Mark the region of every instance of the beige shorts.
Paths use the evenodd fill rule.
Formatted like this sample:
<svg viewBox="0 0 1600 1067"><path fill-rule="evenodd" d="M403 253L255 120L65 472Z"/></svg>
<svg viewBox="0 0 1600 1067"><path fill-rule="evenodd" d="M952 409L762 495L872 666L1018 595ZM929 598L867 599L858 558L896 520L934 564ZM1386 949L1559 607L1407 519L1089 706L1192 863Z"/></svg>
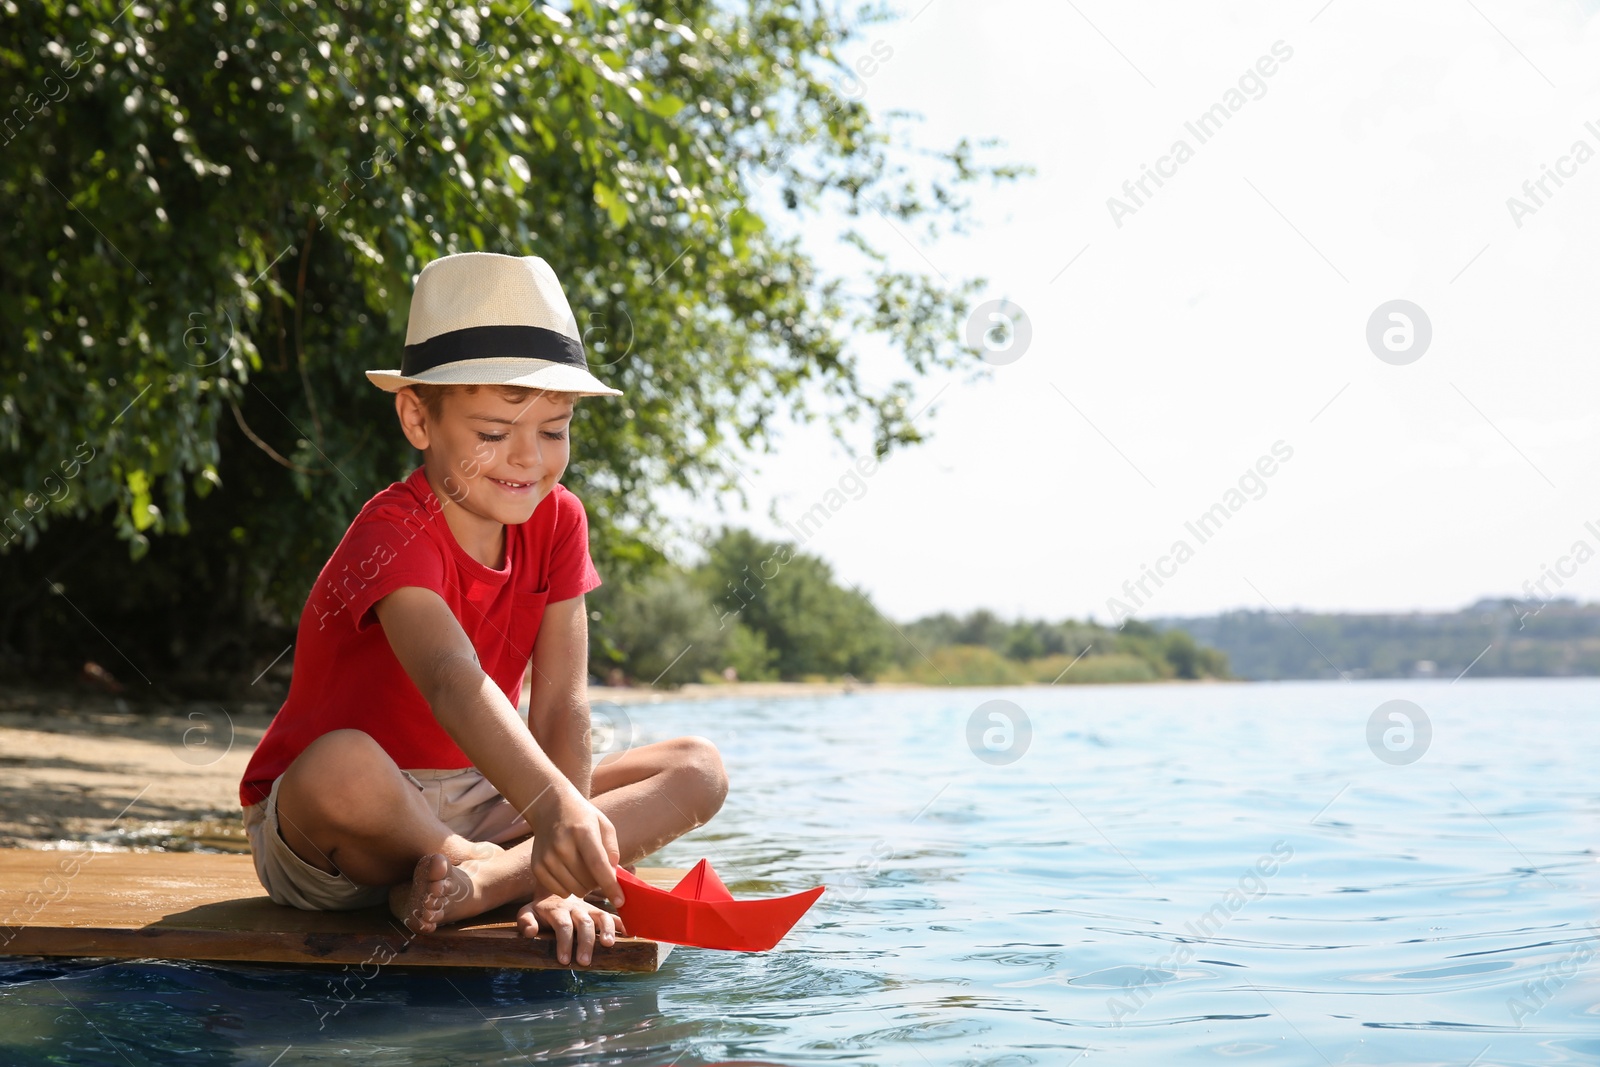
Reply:
<svg viewBox="0 0 1600 1067"><path fill-rule="evenodd" d="M330 874L304 861L290 849L279 831L277 800L280 778L274 782L265 801L243 808L243 819L260 882L274 902L307 910L351 910L387 903L390 886L360 886L342 874ZM420 769L400 772L421 791L440 821L465 839L499 844L531 834L529 824L476 768L440 770Z"/></svg>

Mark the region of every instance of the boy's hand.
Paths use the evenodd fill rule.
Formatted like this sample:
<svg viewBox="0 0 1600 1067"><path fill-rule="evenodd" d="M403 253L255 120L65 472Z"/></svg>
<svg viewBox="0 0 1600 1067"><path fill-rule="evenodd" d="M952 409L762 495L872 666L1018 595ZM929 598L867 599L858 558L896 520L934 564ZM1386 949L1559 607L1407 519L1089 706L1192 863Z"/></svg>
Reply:
<svg viewBox="0 0 1600 1067"><path fill-rule="evenodd" d="M534 937L542 927L555 935L558 962L566 966L572 962L574 951L579 965L586 966L592 962L593 947L597 942L606 947L613 946L618 931L625 932L620 918L575 896L550 895L521 906L518 915L518 924L523 936Z"/></svg>
<svg viewBox="0 0 1600 1067"><path fill-rule="evenodd" d="M535 878L548 892L563 896L584 896L597 887L603 891L614 906L622 906L624 897L615 875L615 868L620 858L614 826L600 810L569 785L566 789L553 790L536 806L532 820L533 840L530 861Z"/></svg>

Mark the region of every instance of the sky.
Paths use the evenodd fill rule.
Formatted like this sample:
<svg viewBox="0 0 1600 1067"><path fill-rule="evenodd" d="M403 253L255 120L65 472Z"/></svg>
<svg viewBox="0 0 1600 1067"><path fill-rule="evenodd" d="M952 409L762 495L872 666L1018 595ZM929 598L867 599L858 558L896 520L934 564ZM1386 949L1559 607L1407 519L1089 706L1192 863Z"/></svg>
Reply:
<svg viewBox="0 0 1600 1067"><path fill-rule="evenodd" d="M864 82L869 107L920 112L919 145L993 135L1006 143L991 159L1032 165L1031 178L974 191L973 233L928 244L875 219L865 225L898 266L988 280L983 294L1028 330L992 335L987 380L938 373L918 383L928 443L893 455L867 478L850 479L850 458L819 429L789 428L775 454L737 456L751 504L735 521L821 556L893 619L985 608L1009 617L1150 618L1238 609L1356 611L1455 610L1483 596L1600 598L1600 419L1596 416L1600 173L1600 4L1578 0L1452 0L1400 5L1364 0L1117 4L914 1L894 23L868 28L852 54L888 56ZM893 355L869 346L868 373L888 375ZM826 520L795 537L799 518L820 503ZM843 253L813 239L821 263L844 264ZM696 503L693 518L720 519Z"/></svg>

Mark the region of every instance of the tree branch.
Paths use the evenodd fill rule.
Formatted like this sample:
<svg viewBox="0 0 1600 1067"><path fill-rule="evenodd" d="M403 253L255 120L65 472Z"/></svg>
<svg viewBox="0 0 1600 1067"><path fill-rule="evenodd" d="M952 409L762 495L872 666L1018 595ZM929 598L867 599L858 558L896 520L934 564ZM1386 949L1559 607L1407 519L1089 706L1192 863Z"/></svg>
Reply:
<svg viewBox="0 0 1600 1067"><path fill-rule="evenodd" d="M275 461L286 468L305 474L325 474L328 472L303 467L284 457L257 435L246 423L241 411L234 400L229 398L228 402L239 428L248 439Z"/></svg>
<svg viewBox="0 0 1600 1067"><path fill-rule="evenodd" d="M319 449L325 445L321 421L304 360L302 318L312 238L317 227L317 216L313 213L308 220L305 244L302 250L294 311L295 335L294 339L296 359Z"/></svg>

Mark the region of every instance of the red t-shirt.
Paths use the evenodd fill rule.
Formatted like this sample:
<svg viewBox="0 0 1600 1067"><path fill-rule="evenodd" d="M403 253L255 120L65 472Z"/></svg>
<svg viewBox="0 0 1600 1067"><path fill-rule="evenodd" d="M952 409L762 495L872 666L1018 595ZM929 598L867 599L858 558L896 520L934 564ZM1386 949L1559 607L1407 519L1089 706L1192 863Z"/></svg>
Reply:
<svg viewBox="0 0 1600 1067"><path fill-rule="evenodd" d="M353 728L369 733L401 768L466 768L472 763L433 716L432 710L394 655L372 606L397 588L413 586L434 590L445 600L475 648L481 665L515 707L546 605L583 594L601 584L588 551L587 517L582 503L558 483L526 523L506 526L505 567L497 571L475 560L459 545L441 513L442 506L420 466L404 481L391 484L364 505L321 572L300 618L289 694L251 757L240 786L242 805L264 801L273 782L314 739L336 729Z"/></svg>

